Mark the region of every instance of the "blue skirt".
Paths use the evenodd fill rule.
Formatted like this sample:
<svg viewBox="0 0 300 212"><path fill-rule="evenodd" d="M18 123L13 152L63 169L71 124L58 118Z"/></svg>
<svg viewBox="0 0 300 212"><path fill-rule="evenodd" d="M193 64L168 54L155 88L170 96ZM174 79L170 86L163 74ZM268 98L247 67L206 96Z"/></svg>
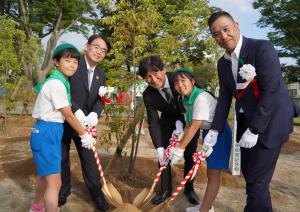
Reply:
<svg viewBox="0 0 300 212"><path fill-rule="evenodd" d="M211 155L206 159L208 169L228 169L230 156L232 140L232 134L231 129L228 123L226 122L225 126L223 131L219 133L216 145L213 147L213 151ZM203 130L202 136L202 140L203 142L204 138L208 132L208 130Z"/></svg>
<svg viewBox="0 0 300 212"><path fill-rule="evenodd" d="M33 157L37 171L38 176L48 176L46 175L61 173L61 141L63 133L63 123L52 122L37 120L35 124L31 130L30 140L30 144L32 152Z"/></svg>

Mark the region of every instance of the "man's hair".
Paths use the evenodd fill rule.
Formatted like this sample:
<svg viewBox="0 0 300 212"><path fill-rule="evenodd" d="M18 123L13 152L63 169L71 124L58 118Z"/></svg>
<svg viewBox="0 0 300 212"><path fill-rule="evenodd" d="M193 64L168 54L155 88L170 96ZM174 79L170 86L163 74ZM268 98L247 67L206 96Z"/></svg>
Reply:
<svg viewBox="0 0 300 212"><path fill-rule="evenodd" d="M224 11L219 11L214 13L209 17L208 22L209 29L211 29L212 24L219 18L222 16L225 16L229 18L234 22L235 22L233 18L228 12Z"/></svg>
<svg viewBox="0 0 300 212"><path fill-rule="evenodd" d="M164 69L164 65L160 57L156 55L152 55L154 56L149 56L142 59L139 64L139 69L138 74L143 78L145 78L146 74L151 71L155 71L156 72Z"/></svg>
<svg viewBox="0 0 300 212"><path fill-rule="evenodd" d="M101 35L97 34L93 34L95 35L91 35L88 39L87 43L90 44L96 39L99 38L103 40L106 44L108 49L107 48L107 53L110 51L111 47L109 40L105 37Z"/></svg>

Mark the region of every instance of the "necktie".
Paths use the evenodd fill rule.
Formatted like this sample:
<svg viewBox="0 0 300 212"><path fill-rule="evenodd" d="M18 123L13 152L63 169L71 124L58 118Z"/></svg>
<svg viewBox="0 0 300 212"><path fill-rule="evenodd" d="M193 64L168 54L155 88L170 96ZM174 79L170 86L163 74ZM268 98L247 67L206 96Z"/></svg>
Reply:
<svg viewBox="0 0 300 212"><path fill-rule="evenodd" d="M166 88L163 88L162 91L164 92L167 102L170 103L172 98L172 97L168 90L170 89Z"/></svg>
<svg viewBox="0 0 300 212"><path fill-rule="evenodd" d="M92 69L88 69L88 87L89 91L92 83L92 78L93 74L92 76L93 70Z"/></svg>

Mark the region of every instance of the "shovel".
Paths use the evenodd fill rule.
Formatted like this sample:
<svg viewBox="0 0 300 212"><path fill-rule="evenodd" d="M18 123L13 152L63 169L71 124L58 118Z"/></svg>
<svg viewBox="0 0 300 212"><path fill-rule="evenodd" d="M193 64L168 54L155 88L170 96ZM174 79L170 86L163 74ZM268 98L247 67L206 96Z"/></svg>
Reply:
<svg viewBox="0 0 300 212"><path fill-rule="evenodd" d="M161 174L164 169L166 169L166 166L161 166L156 176L150 189L145 188L134 198L133 203L136 207L141 208L147 206L151 199L152 196L153 198L154 189L157 183L160 178ZM170 144L165 151L164 158L165 161L168 161L172 150L170 149L175 148L179 141L178 136L172 136L170 139Z"/></svg>
<svg viewBox="0 0 300 212"><path fill-rule="evenodd" d="M95 146L94 145L92 150L98 167L102 182L102 191L107 199L113 206L118 207L122 205L123 203L122 198L120 194L114 186L110 183L106 183L106 182L100 162Z"/></svg>
<svg viewBox="0 0 300 212"><path fill-rule="evenodd" d="M154 189L157 183L160 178L162 171L167 167L165 166L161 166L156 176L150 189L145 188L135 197L133 201L133 205L134 205L139 208L145 207L149 202L150 201L152 196L153 196Z"/></svg>
<svg viewBox="0 0 300 212"><path fill-rule="evenodd" d="M164 211L166 212L170 206L171 202L175 200L180 192L183 188L186 183L189 179L193 179L197 173L200 167L204 162L207 157L212 153L212 148L210 147L206 150L202 149L200 152L196 153L193 154L193 159L195 163L194 165L185 177L179 184L175 191L168 200L152 208L149 212L159 212Z"/></svg>
<svg viewBox="0 0 300 212"><path fill-rule="evenodd" d="M139 208L143 208L146 207L154 195L153 196L155 186L160 178L162 171L167 167L165 166L161 166L156 176L150 189L145 188L135 197L132 204ZM169 140L170 144L169 145L166 149L164 155L164 162L165 160L167 165L168 163L169 158L171 154L171 153L176 146L179 142L183 134L183 125L181 121L177 120L175 124L176 128L173 132L171 137Z"/></svg>
<svg viewBox="0 0 300 212"><path fill-rule="evenodd" d="M101 178L102 182L102 189L101 189L107 199L113 206L118 207L122 205L123 203L122 198L120 194L117 190L111 183L107 183L105 179L100 161L97 151L95 146L93 146L92 150L96 161ZM87 132L95 138L96 138L96 127L87 127L86 130Z"/></svg>

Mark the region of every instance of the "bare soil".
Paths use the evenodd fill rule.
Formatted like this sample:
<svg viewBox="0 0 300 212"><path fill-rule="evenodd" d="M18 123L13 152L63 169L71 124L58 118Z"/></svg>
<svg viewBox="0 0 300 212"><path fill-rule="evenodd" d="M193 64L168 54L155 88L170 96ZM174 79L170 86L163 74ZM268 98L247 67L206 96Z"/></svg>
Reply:
<svg viewBox="0 0 300 212"><path fill-rule="evenodd" d="M0 130L0 212L4 211L21 212L29 210L30 204L34 197L35 181L36 175L29 144L29 137L30 129L34 122L31 118L27 118L9 117L7 121L7 136ZM291 136L290 141L285 144L281 153L270 188L273 204L274 211L294 212L299 211L300 203L300 185L299 181L300 169L300 126L295 126L294 132ZM123 197L123 202L131 203L134 197L144 188L150 188L155 175L158 170L155 150L153 146L148 132L146 130L146 135L141 137L138 154L134 170L130 175L127 174L128 164L128 157L124 156L118 159L111 171L106 177L109 181L113 183ZM229 173L224 173L222 177L222 186L215 202L214 206L216 212L221 212L226 211L230 212L237 211L242 211L245 204L245 184L242 176L233 176ZM74 145L72 145L71 154L72 186L72 192L66 205L62 207L61 211L66 212L97 211L91 201L87 190L83 182L80 164ZM114 152L115 145L112 145L104 151L103 144L97 143L97 150L100 155L101 164L105 167ZM202 166L200 172L196 179L196 183L195 187L201 199L203 198L206 180L206 167ZM184 211L185 208L191 206L184 195L180 194L176 200L171 205L170 211ZM174 188L182 178L182 165L179 165L174 168L173 175L173 180ZM98 133L101 137L101 130L104 126L102 120L98 127ZM124 151L130 154L130 143L129 141Z"/></svg>

